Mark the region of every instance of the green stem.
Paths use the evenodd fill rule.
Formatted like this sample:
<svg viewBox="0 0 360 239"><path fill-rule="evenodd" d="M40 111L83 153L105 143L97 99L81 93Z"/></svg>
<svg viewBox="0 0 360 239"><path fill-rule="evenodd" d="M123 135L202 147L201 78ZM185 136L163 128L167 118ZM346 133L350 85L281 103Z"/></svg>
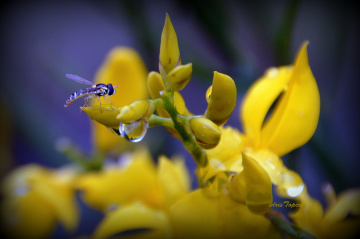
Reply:
<svg viewBox="0 0 360 239"><path fill-rule="evenodd" d="M176 109L173 102L173 92L168 91L164 91L164 93L162 97L164 109L168 112L172 120L174 128L179 134L183 142L185 149L190 152L199 167L203 168L207 166L208 162L206 154L204 150L198 146L195 139L192 134L189 133L186 129L185 125L181 122L180 123L179 118L178 119L179 114Z"/></svg>

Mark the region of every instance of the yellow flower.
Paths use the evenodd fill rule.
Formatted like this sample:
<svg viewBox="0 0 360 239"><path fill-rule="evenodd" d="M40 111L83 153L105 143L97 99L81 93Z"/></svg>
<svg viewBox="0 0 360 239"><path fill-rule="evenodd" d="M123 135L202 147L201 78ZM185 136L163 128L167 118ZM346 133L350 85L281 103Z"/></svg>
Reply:
<svg viewBox="0 0 360 239"><path fill-rule="evenodd" d="M328 206L325 211L319 202L309 196L305 189L298 197L294 198L302 204L300 208L289 216L296 222L298 226L312 234L318 238L354 238L360 234L360 189L354 189L344 192L337 198L333 189L329 183L325 188L325 194ZM350 214L354 218L347 218Z"/></svg>
<svg viewBox="0 0 360 239"><path fill-rule="evenodd" d="M223 175L223 172L229 172L236 175L223 185L230 190L231 196L240 203L245 203L253 213L263 213L270 209L265 206L272 202L272 193L271 184L280 185L284 190L284 195L294 197L300 194L304 188L302 179L284 166L280 156L300 146L308 141L314 132L318 121L320 105L319 94L316 82L309 67L306 48L308 43L305 42L300 50L293 66L271 68L248 90L242 105L241 117L245 132L245 135L230 127L222 128L222 137L217 147L206 151L209 161L209 168L197 171L200 177L211 182L216 175ZM277 104L266 121L265 118L271 106L281 93L282 94ZM258 172L256 178L249 178L252 174L247 172ZM246 170L245 165L249 165L249 161L255 167ZM260 179L269 177L269 181Z"/></svg>
<svg viewBox="0 0 360 239"><path fill-rule="evenodd" d="M146 82L147 70L143 61L137 52L131 48L121 47L116 47L110 51L105 61L98 71L95 77L95 82L98 83L112 84L117 87L115 94L111 96L111 99L113 106L109 107L109 102L102 97L100 98L101 102L104 115L99 114L98 100L93 100L91 104L92 107L85 107L84 110L90 117L101 122L108 127L119 127L120 120L116 121L116 116L119 112L117 108L127 105L136 100L145 99L148 97ZM113 134L105 127L94 121L92 122L93 134L93 141L96 148L101 151L106 152L112 149L124 139ZM107 121L112 120L111 123Z"/></svg>
<svg viewBox="0 0 360 239"><path fill-rule="evenodd" d="M106 168L102 172L87 173L78 179L76 186L82 193L83 198L86 203L102 211L106 212L106 216L95 231L94 238L106 238L119 233L123 233L129 230L142 229L151 229L150 234L145 235L155 235L163 237L169 234L171 229L169 217L169 212L172 205L187 194L190 190L190 185L189 176L183 161L179 159L175 158L171 161L164 156L159 157L158 167L157 168L146 150L140 150L131 154L123 155L119 165Z"/></svg>
<svg viewBox="0 0 360 239"><path fill-rule="evenodd" d="M28 165L18 168L5 178L2 187L3 200L1 204L1 221L6 234L12 238L46 238L52 233L57 221L68 231L73 231L76 227L78 223L78 215L73 188L71 187L74 176L70 169L56 170L52 170L36 165Z"/></svg>
<svg viewBox="0 0 360 239"><path fill-rule="evenodd" d="M209 197L205 189L198 189L183 198L173 206L170 214L172 222L175 238L280 238L279 232L274 228L269 220L262 216L254 214L249 210L245 204L239 203L227 195L222 193L219 197Z"/></svg>

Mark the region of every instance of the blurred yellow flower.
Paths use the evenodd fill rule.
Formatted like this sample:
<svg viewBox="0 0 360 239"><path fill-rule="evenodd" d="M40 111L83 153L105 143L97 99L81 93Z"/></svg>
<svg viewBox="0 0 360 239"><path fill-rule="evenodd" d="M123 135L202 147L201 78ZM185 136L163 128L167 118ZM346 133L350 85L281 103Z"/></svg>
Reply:
<svg viewBox="0 0 360 239"><path fill-rule="evenodd" d="M95 231L94 238L106 238L119 233L123 233L130 230L143 229L149 229L150 235L165 235L169 234L171 229L168 215L172 205L187 194L190 190L190 182L187 170L183 160L175 158L170 160L163 156L159 157L158 167L156 167L147 151L143 149L122 156L118 165L112 165L99 172L87 173L77 179L76 187L82 192L82 197L85 202L91 206L105 212L106 216Z"/></svg>
<svg viewBox="0 0 360 239"><path fill-rule="evenodd" d="M116 94L112 95L111 98L112 104L117 107L121 107L127 105L136 100L145 99L148 97L147 84L146 86L147 70L145 65L139 54L133 49L125 47L117 47L112 49L107 56L105 61L96 74L94 82L99 83L113 84L116 88ZM105 127L94 121L92 122L93 134L93 141L96 149L103 152L107 152L114 149L114 146L119 145L119 142L124 141L124 139L113 134ZM101 97L101 105L105 106L110 103ZM88 112L91 108L89 109L84 108L84 111L88 113L91 118L92 115L101 116L101 114L92 114ZM98 100L93 100L90 106L94 106L98 104ZM103 119L115 119L115 117L106 115L108 116ZM110 109L109 111L116 112L116 116L119 111ZM108 125L110 128L112 125Z"/></svg>
<svg viewBox="0 0 360 239"><path fill-rule="evenodd" d="M327 207L325 211L319 202L309 196L306 189L297 197L294 199L301 203L301 207L289 216L295 221L298 226L312 234L318 238L354 238L360 235L360 189L352 189L344 192L338 197L336 197L334 190L329 183L325 188L324 192L327 199Z"/></svg>
<svg viewBox="0 0 360 239"><path fill-rule="evenodd" d="M55 226L57 221L67 230L71 232L77 227L78 221L78 214L72 182L74 179L74 174L73 170L69 168L65 169L53 170L36 165L30 164L18 168L6 177L2 184L1 191L3 198L1 205L1 219L2 227L5 231L5 234L11 238L46 238L50 236Z"/></svg>

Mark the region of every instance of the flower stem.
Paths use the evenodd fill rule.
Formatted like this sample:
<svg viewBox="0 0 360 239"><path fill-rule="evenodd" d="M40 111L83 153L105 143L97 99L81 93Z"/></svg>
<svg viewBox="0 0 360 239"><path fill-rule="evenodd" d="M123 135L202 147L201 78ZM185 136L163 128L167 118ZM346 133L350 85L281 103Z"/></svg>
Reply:
<svg viewBox="0 0 360 239"><path fill-rule="evenodd" d="M188 132L185 126L182 122L178 120L179 118L179 114L176 109L172 100L173 96L172 92L165 91L161 98L162 98L163 102L164 109L168 112L171 118L173 123L173 127L179 134L183 142L185 149L190 152L199 167L203 168L207 166L208 162L206 154L204 150L198 146L195 139L192 134Z"/></svg>

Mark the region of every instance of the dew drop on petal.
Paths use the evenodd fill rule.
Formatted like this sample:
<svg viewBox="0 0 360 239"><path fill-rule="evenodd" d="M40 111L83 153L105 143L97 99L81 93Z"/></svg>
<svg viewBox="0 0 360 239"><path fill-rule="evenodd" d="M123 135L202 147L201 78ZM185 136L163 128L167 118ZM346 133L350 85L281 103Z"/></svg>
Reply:
<svg viewBox="0 0 360 239"><path fill-rule="evenodd" d="M304 184L302 184L296 187L291 187L287 189L287 194L291 197L295 197L299 196L302 192L304 188Z"/></svg>
<svg viewBox="0 0 360 239"><path fill-rule="evenodd" d="M122 137L123 137L129 141L132 142L139 142L145 137L149 124L150 123L146 120L139 120L141 121L137 121L129 123L124 123L120 122L119 131Z"/></svg>

